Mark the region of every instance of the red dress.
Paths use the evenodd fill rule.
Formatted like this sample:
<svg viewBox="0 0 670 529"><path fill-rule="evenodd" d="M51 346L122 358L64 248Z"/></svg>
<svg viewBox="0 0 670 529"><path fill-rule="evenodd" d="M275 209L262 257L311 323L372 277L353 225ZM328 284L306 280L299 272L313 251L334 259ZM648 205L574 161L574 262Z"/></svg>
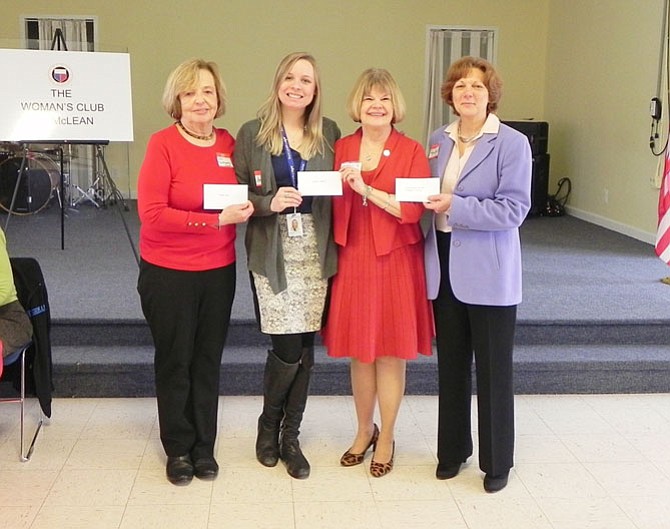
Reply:
<svg viewBox="0 0 670 529"><path fill-rule="evenodd" d="M424 207L420 204L401 204L403 219L397 219L368 201L368 205L364 207L361 197L345 186L344 196L334 199L333 207L335 240L338 245L338 272L333 280L327 323L322 332L323 340L331 357L352 357L364 362L372 362L379 356L390 356L413 360L418 354L431 355L434 330L431 306L427 299L424 270L423 241L418 222ZM427 160L419 144L401 135L394 130L385 147L390 156L383 157L376 171L363 172L364 181L375 188L394 193L396 177L428 177L430 173ZM343 162L357 160L360 141L360 131L337 142L335 149L336 168Z"/></svg>

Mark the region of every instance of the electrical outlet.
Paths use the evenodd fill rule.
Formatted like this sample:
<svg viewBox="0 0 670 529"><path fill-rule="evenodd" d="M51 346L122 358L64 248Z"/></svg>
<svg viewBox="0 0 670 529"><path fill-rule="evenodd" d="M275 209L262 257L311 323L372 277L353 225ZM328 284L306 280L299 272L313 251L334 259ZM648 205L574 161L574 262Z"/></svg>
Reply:
<svg viewBox="0 0 670 529"><path fill-rule="evenodd" d="M605 187L603 194L603 196L604 204L608 204L609 198L609 190L606 188Z"/></svg>

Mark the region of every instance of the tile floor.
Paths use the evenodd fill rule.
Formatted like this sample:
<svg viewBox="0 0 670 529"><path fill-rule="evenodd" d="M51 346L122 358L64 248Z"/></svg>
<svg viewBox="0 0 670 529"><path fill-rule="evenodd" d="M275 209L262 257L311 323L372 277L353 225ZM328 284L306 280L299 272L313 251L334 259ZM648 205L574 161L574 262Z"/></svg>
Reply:
<svg viewBox="0 0 670 529"><path fill-rule="evenodd" d="M0 528L171 529L257 528L306 529L346 528L537 529L670 529L670 394L647 395L517 396L517 461L506 490L494 495L484 493L475 455L457 478L442 482L434 478L435 463L436 397L411 395L404 400L397 430L396 469L381 480L369 477L367 465L346 469L338 465L339 456L350 444L355 420L350 397L310 397L301 440L312 465L312 477L303 481L292 480L281 465L271 470L260 466L254 458L254 429L261 402L260 397L221 397L217 456L222 469L216 482L193 481L188 487L172 487L164 477L164 457L158 438L154 399L56 399L52 419L42 430L31 462L18 461L18 405L0 404ZM31 421L36 415L35 403L31 402Z"/></svg>

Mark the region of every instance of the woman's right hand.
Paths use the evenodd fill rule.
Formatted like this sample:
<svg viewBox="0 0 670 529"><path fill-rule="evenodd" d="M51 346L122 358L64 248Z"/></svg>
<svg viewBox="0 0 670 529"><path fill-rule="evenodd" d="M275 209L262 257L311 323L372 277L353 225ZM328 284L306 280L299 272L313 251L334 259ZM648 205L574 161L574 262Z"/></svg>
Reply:
<svg viewBox="0 0 670 529"><path fill-rule="evenodd" d="M292 187L287 186L285 187L280 187L271 201L270 206L271 211L279 213L287 208L294 207L299 207L302 202L302 197L298 190Z"/></svg>
<svg viewBox="0 0 670 529"><path fill-rule="evenodd" d="M440 194L427 197L427 202L424 203L424 207L435 212L436 213L441 214L445 213L450 209L452 201L453 194L449 193L440 193Z"/></svg>
<svg viewBox="0 0 670 529"><path fill-rule="evenodd" d="M238 204L229 206L222 210L219 215L219 226L230 224L236 224L246 222L253 213L254 207L251 201L248 201L244 204Z"/></svg>
<svg viewBox="0 0 670 529"><path fill-rule="evenodd" d="M358 168L351 166L343 166L340 170L342 176L342 180L348 184L353 191L361 195L365 194L367 190L367 186L362 177L360 168Z"/></svg>

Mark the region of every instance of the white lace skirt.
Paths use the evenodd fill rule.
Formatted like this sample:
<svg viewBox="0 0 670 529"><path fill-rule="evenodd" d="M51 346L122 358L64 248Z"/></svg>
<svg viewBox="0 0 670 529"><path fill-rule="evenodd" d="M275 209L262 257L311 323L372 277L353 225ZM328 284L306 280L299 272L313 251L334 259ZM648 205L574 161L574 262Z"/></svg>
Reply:
<svg viewBox="0 0 670 529"><path fill-rule="evenodd" d="M279 221L280 236L283 248L287 286L286 290L275 294L264 276L252 272L260 316L261 332L268 334L293 334L320 330L327 291L328 281L321 278L321 274L312 214L303 214L302 219L304 236L298 237L289 237L285 217L281 215Z"/></svg>

